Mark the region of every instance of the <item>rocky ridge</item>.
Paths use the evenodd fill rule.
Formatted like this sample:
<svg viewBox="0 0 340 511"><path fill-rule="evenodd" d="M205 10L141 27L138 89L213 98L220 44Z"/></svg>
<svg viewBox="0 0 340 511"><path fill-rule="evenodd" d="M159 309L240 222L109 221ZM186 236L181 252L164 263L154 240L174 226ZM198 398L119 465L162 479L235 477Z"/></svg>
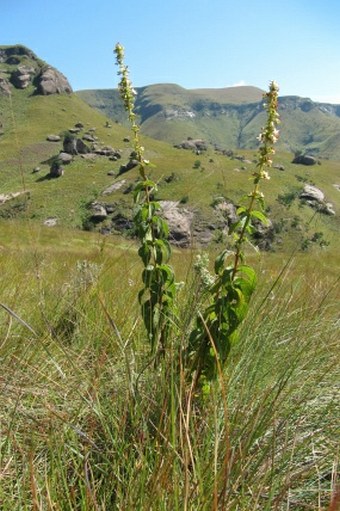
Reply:
<svg viewBox="0 0 340 511"><path fill-rule="evenodd" d="M14 46L0 46L0 94L9 95L11 94L13 87L17 89L25 89L32 85L34 95L35 94L45 95L65 93L69 94L73 92L70 84L65 76L59 71L41 60L29 49L21 45Z"/></svg>

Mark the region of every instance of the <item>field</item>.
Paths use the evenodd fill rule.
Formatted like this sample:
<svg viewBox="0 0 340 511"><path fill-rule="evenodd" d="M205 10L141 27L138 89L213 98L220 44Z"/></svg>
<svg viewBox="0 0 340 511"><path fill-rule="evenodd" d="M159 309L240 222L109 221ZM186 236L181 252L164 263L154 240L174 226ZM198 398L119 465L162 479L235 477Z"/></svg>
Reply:
<svg viewBox="0 0 340 511"><path fill-rule="evenodd" d="M7 245L1 247L1 385L2 402L1 415L0 501L2 510L183 510L282 510L327 509L336 487L338 462L338 359L339 355L337 307L339 292L335 252L307 258L304 254L266 254L250 257L258 272L260 283L238 343L233 348L226 372L215 385L208 400L195 395L183 379L178 363L197 304L200 286L192 266L198 251L176 250L172 259L179 278L186 283L179 296L180 321L174 328L168 353L156 371L150 361L147 344L137 305L140 267L134 242L115 237L108 239L94 233L44 227L12 220L0 225Z"/></svg>

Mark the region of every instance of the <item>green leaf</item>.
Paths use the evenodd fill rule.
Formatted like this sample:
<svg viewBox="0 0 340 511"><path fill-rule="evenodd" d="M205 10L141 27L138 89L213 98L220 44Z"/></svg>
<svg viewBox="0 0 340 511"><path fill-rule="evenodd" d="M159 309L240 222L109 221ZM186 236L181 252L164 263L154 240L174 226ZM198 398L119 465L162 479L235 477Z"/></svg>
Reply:
<svg viewBox="0 0 340 511"><path fill-rule="evenodd" d="M217 275L220 274L221 270L224 268L225 260L230 253L230 251L226 249L219 254L215 261L214 268L215 272Z"/></svg>
<svg viewBox="0 0 340 511"><path fill-rule="evenodd" d="M269 225L269 220L266 216L266 215L262 213L263 212L256 210L254 210L250 212L251 216L251 217L256 218L261 221L264 225Z"/></svg>

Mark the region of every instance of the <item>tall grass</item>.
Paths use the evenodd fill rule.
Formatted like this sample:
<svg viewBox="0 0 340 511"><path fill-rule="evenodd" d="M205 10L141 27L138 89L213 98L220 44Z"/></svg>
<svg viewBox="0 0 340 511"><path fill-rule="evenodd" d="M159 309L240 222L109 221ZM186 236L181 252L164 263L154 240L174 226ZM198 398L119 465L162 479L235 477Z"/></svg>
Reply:
<svg viewBox="0 0 340 511"><path fill-rule="evenodd" d="M1 255L2 272L0 280L1 300L13 313L0 309L0 381L2 401L0 416L0 506L2 510L269 510L327 510L337 483L338 461L339 368L338 321L336 313L337 287L319 275L312 286L304 279L296 279L294 261L271 291L273 278L263 283L242 326L239 342L232 349L225 372L220 375L204 404L188 385L179 367L182 347L181 334L172 334L169 350L155 373L144 343L144 330L139 317L136 297L138 268L134 255L118 249L106 248L86 254L86 262L66 248L55 258L53 252L36 248L23 250L21 259L13 257L13 251L4 249ZM191 298L198 286L190 266L191 254L182 251L173 262L189 271L188 286L179 294L183 333L189 329L196 305Z"/></svg>

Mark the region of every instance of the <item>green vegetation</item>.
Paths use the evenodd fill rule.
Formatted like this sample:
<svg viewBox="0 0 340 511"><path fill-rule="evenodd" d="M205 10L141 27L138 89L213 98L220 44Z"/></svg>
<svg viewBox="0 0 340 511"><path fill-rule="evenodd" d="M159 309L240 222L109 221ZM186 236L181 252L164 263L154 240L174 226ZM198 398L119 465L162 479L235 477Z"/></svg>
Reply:
<svg viewBox="0 0 340 511"><path fill-rule="evenodd" d="M45 228L9 221L2 225L2 235L8 241L1 251L1 301L11 312L1 309L1 414L0 501L2 510L20 511L24 509L89 510L103 509L226 510L328 508L336 479L339 401L336 388L339 355L337 310L336 261L326 254L310 259L300 256L290 261L277 282L283 256L263 255L260 260L252 259L260 276L259 288L240 333L240 341L233 347L224 375L199 413L192 392L181 381L176 383L174 369L179 359L179 343L185 342L187 329L201 296L203 281L191 267L194 254L190 251L175 251L172 257L176 272L187 283L179 295L178 306L181 313L181 335L170 339L171 349L156 373L148 364L149 357L144 348L144 329L138 318L137 292L140 287L135 245L87 233Z"/></svg>
<svg viewBox="0 0 340 511"><path fill-rule="evenodd" d="M202 170L193 169L197 156L195 151L180 150L143 136L130 143L127 128L114 124L73 95L34 96L29 89L14 91L11 97L0 96L0 109L4 132L0 139L1 193L26 192L0 204L0 386L2 401L0 415L0 511L109 511L113 510L196 511L301 511L305 509L336 511L336 490L338 483L339 393L336 383L339 378L339 246L338 181L338 162L322 160L322 165L296 169L290 153L280 152L274 158L285 170L272 169L270 184L266 180L265 162L252 163L256 154L251 150L224 153L211 147L200 155ZM148 197L149 187L158 189L157 196L182 203L197 215L198 227L214 224L215 239L234 245L215 216L225 214L216 208L231 200L238 208L236 255L232 269L223 266L228 253L212 242L203 253L198 244L186 249L172 248L171 261L178 285L171 304L174 324L167 330L166 347L156 361L150 350L138 299L142 266L167 264L169 246L164 236L150 236L150 223L159 219L154 197ZM209 318L204 309L210 300L216 320L223 323L226 307L218 309L216 297L230 291L239 291L226 306L238 312L238 338L230 336L224 367L213 367L215 379L205 394L188 376L185 364L190 334L197 329L197 317ZM134 154L140 164L119 176L121 162L101 156L88 160L77 154L61 178L47 179L50 165L62 148L62 142L47 142L47 134L63 135L80 121L88 132L92 127L101 144L119 149L123 165ZM135 226L141 230L138 241L114 234L102 237L91 223L89 204L104 200L117 215L130 213L135 189ZM298 191L307 183L319 186L338 213L334 216L322 215L300 200ZM269 217L280 239L269 252L254 251L251 224ZM251 178L255 187L244 203L239 202L247 189ZM258 276L257 292L251 296L254 273ZM58 220L55 228L42 224L51 217ZM258 187L259 180L267 201L264 209ZM111 184L120 186L105 196L101 194ZM248 303L237 311L240 296ZM144 278L145 293L154 292ZM80 230L85 223L95 231ZM98 221L99 228L109 224Z"/></svg>

